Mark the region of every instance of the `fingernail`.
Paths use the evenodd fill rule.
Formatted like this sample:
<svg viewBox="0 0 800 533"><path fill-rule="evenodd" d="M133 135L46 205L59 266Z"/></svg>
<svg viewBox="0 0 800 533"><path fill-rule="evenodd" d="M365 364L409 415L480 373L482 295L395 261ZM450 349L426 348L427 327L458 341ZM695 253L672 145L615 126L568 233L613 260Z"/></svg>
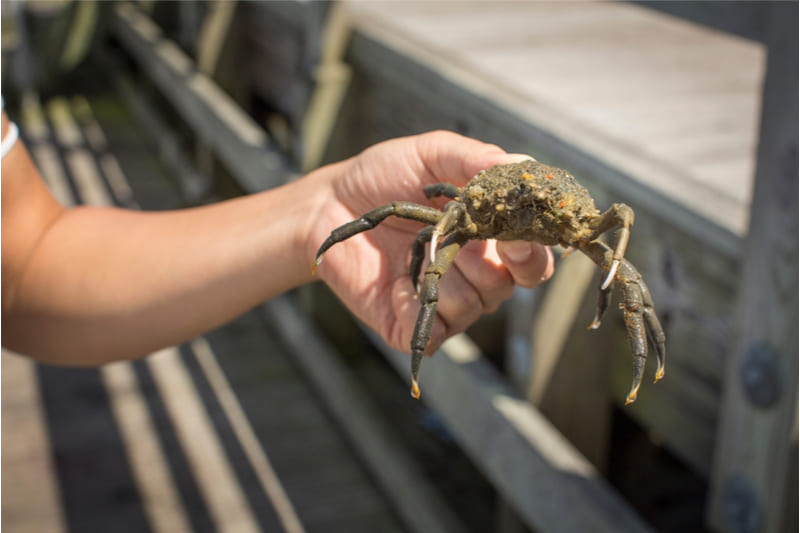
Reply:
<svg viewBox="0 0 800 533"><path fill-rule="evenodd" d="M533 251L532 246L528 243L515 243L513 244L509 244L503 247L503 253L507 258L509 260L515 263L522 263L527 261L531 256Z"/></svg>
<svg viewBox="0 0 800 533"><path fill-rule="evenodd" d="M513 163L517 163L530 160L536 160L532 156L525 154L513 153L503 155L504 161L508 164Z"/></svg>

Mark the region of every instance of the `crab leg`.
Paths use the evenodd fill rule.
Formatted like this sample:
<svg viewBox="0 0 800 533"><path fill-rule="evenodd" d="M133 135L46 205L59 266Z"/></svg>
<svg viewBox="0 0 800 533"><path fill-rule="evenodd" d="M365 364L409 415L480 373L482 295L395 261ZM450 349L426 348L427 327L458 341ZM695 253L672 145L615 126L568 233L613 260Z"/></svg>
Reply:
<svg viewBox="0 0 800 533"><path fill-rule="evenodd" d="M422 266L425 256L425 247L431 239L434 228L433 226L427 226L418 232L418 234L412 246L412 254L409 266L409 272L415 291L419 294L419 278Z"/></svg>
<svg viewBox="0 0 800 533"><path fill-rule="evenodd" d="M620 265L619 277L624 280L623 293L633 292L637 293L641 304L637 311L644 318L644 328L651 343L655 349L657 361L657 368L654 381L656 382L663 378L665 372L666 338L662 326L655 313L653 301L650 292L641 275L630 262L624 259Z"/></svg>
<svg viewBox="0 0 800 533"><path fill-rule="evenodd" d="M601 320L604 313L607 308L610 301L610 287L605 288L599 287L596 308L596 312L593 320L587 328L593 330L599 328L601 324Z"/></svg>
<svg viewBox="0 0 800 533"><path fill-rule="evenodd" d="M644 307L643 312L649 338L651 342L655 347L658 366L655 376L654 383L663 378L665 373L666 337L660 322L654 311L654 304L651 296L649 290L640 277L639 289L641 290Z"/></svg>
<svg viewBox="0 0 800 533"><path fill-rule="evenodd" d="M626 399L626 404L632 403L636 398L642 380L647 353L648 338L655 348L658 367L655 374L655 382L664 377L666 351L664 331L655 313L651 295L638 270L628 261L622 258L614 279L624 295L622 307L629 343L633 357L633 377L631 389ZM609 246L600 241L593 241L579 248L598 265L607 265L615 253ZM601 285L596 316L590 327L594 329L599 326L601 316L608 305L609 295L609 288Z"/></svg>
<svg viewBox="0 0 800 533"><path fill-rule="evenodd" d="M429 185L423 188L423 192L427 198L431 198L441 196L450 197L448 198L455 199L460 193L460 189L456 186L450 183L435 183L437 184Z"/></svg>
<svg viewBox="0 0 800 533"><path fill-rule="evenodd" d="M634 221L634 212L630 207L622 203L616 203L598 217L595 225L593 238L617 226L621 226L617 236L617 241L611 261L605 264L609 266L608 274L600 286L603 291L608 288L613 280L620 264L624 257L630 235L630 230Z"/></svg>
<svg viewBox="0 0 800 533"><path fill-rule="evenodd" d="M635 287L628 286L626 281L623 291L624 295L622 309L629 343L633 358L633 373L632 386L625 403L627 405L635 401L643 378L644 371L647 354L647 338L644 332L641 292Z"/></svg>
<svg viewBox="0 0 800 533"><path fill-rule="evenodd" d="M347 223L333 230L330 235L319 248L312 266L312 276L315 272L317 267L321 263L323 254L332 246L357 234L374 228L389 216L394 216L417 221L432 225L437 223L442 216L441 212L434 208L417 204L412 202L398 201L374 209L366 213L356 220Z"/></svg>
<svg viewBox="0 0 800 533"><path fill-rule="evenodd" d="M429 343L439 297L439 282L441 277L450 267L461 248L469 238L468 233L458 232L450 236L436 253L433 260L427 268L425 272L420 292L421 306L411 340L411 376L412 382L411 395L415 398L420 398L419 379L419 373L424 350Z"/></svg>
<svg viewBox="0 0 800 533"><path fill-rule="evenodd" d="M454 201L448 203L445 207L443 215L434 227L430 243L430 257L434 258L438 245L438 241L441 237L449 234L453 229L457 227L460 220L462 219L466 212L464 204Z"/></svg>

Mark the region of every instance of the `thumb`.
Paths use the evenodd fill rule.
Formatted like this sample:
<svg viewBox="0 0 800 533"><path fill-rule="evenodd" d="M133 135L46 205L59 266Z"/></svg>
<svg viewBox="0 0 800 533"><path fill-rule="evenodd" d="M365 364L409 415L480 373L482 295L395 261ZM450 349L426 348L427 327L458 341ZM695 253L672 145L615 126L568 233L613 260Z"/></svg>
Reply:
<svg viewBox="0 0 800 533"><path fill-rule="evenodd" d="M495 156L493 164L507 164L518 163L531 160L536 161L536 159L531 156L526 154L516 153L502 153Z"/></svg>
<svg viewBox="0 0 800 533"><path fill-rule="evenodd" d="M517 285L524 287L532 288L549 279L554 271L554 258L550 248L537 243L524 241L497 241L497 248L498 254Z"/></svg>

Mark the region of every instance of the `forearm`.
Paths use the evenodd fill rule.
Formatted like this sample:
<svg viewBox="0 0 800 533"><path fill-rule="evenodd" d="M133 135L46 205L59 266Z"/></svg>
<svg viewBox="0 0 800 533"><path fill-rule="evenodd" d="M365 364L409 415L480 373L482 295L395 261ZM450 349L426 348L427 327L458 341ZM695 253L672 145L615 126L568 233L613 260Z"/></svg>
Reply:
<svg viewBox="0 0 800 533"><path fill-rule="evenodd" d="M4 344L45 361L75 364L97 364L112 360L138 357L159 348L181 342L228 321L270 297L310 280L307 228L324 197L330 175L340 170L341 163L279 189L214 205L177 211L148 213L87 207L68 210L54 223L33 252L3 318Z"/></svg>

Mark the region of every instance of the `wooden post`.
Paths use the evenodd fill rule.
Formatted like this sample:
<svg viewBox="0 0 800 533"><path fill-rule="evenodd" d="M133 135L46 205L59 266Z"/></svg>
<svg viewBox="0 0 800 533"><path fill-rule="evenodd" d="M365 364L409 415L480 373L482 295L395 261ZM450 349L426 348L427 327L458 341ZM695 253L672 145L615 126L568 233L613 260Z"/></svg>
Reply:
<svg viewBox="0 0 800 533"><path fill-rule="evenodd" d="M559 532L650 532L651 528L607 483L585 457L544 418L529 402L513 392L508 384L482 355L479 348L463 333L447 340L434 357L424 363L422 399L446 421L448 427L463 448L526 525L536 531ZM364 326L366 333L405 379L409 379L409 358L407 354L391 348L375 333ZM499 517L498 526L506 527L504 517Z"/></svg>
<svg viewBox="0 0 800 533"><path fill-rule="evenodd" d="M160 28L130 4L122 3L115 5L111 23L115 35L161 92L187 122L210 146L232 174L239 176L240 185L249 193L261 191L284 183L292 177L288 164L275 148L261 127L250 118L229 95L225 93L206 75L198 71L193 61L180 50L176 44L163 37Z"/></svg>
<svg viewBox="0 0 800 533"><path fill-rule="evenodd" d="M350 34L350 25L343 6L335 3L331 6L322 30L319 62L314 71L315 84L302 124L303 150L301 168L302 172L308 172L319 166L322 160L352 75L350 67L342 61Z"/></svg>
<svg viewBox="0 0 800 533"><path fill-rule="evenodd" d="M768 65L764 87L760 143L749 233L747 238L738 305L738 339L727 365L712 477L708 520L716 530L728 533L757 533L797 530L797 468L790 470L792 448L797 453L798 350L798 48L798 5L794 3L770 3L767 7L770 11ZM786 498L787 491L794 494L794 498Z"/></svg>

